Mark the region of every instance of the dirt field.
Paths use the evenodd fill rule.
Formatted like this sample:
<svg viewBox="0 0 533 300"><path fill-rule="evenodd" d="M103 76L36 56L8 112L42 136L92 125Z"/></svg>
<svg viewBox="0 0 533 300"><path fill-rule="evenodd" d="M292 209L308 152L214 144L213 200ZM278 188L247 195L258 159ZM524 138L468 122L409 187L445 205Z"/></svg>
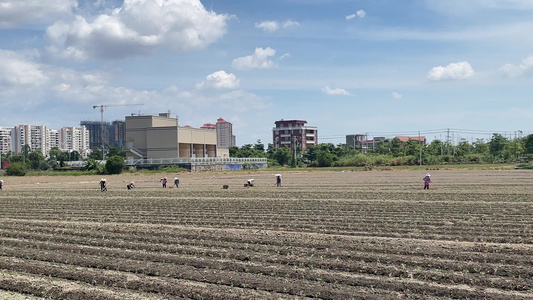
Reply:
<svg viewBox="0 0 533 300"><path fill-rule="evenodd" d="M430 170L433 182L430 190L423 190L423 171L317 172L284 172L282 187L276 187L274 173L180 173L180 188L160 188L159 177L166 176L172 182L176 174L106 176L109 191L100 193L97 176L4 178L4 189L0 194L0 299L296 299L309 298L334 299L533 299L533 171L464 171ZM248 178L255 178L256 186L249 188L242 187ZM138 188L128 191L125 185L134 180Z"/></svg>

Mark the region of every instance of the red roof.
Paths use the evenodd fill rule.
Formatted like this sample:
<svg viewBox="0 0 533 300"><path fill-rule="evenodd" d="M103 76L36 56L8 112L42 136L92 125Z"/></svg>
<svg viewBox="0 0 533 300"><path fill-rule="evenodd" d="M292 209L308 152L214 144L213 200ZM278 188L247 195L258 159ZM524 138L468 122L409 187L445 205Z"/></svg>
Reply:
<svg viewBox="0 0 533 300"><path fill-rule="evenodd" d="M218 120L217 118L217 123L229 123L222 118L219 118Z"/></svg>
<svg viewBox="0 0 533 300"><path fill-rule="evenodd" d="M427 139L423 136L417 137L419 136L414 137L404 136L397 136L396 139L397 137L400 141L405 142L410 141L408 140L422 141L422 142L426 140Z"/></svg>
<svg viewBox="0 0 533 300"><path fill-rule="evenodd" d="M206 123L200 128L205 129L216 129L216 124Z"/></svg>

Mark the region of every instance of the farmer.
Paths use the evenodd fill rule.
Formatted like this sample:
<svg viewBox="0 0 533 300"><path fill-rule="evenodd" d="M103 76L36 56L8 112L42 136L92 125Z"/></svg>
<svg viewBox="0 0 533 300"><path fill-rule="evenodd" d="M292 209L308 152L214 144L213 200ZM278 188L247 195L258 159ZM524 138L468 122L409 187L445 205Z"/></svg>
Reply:
<svg viewBox="0 0 533 300"><path fill-rule="evenodd" d="M129 190L135 188L135 185L133 181L131 182L127 185L127 189Z"/></svg>
<svg viewBox="0 0 533 300"><path fill-rule="evenodd" d="M277 174L276 177L276 185L277 187L281 187L281 179L282 181L281 176L281 174Z"/></svg>
<svg viewBox="0 0 533 300"><path fill-rule="evenodd" d="M167 178L165 177L163 178L161 178L160 181L162 185L162 188L166 188L167 186L166 187L167 182Z"/></svg>
<svg viewBox="0 0 533 300"><path fill-rule="evenodd" d="M247 185L248 187L252 187L254 184L254 179L248 179L247 181Z"/></svg>
<svg viewBox="0 0 533 300"><path fill-rule="evenodd" d="M177 189L179 185L179 181L178 177L175 177L174 180L174 184Z"/></svg>
<svg viewBox="0 0 533 300"><path fill-rule="evenodd" d="M0 180L0 190L2 190L3 186L3 180Z"/></svg>
<svg viewBox="0 0 533 300"><path fill-rule="evenodd" d="M107 188L106 179L102 178L100 182L100 187L102 192L107 191Z"/></svg>
<svg viewBox="0 0 533 300"><path fill-rule="evenodd" d="M429 173L428 172L424 178L423 177L424 185L424 189L428 189L430 188L431 178Z"/></svg>

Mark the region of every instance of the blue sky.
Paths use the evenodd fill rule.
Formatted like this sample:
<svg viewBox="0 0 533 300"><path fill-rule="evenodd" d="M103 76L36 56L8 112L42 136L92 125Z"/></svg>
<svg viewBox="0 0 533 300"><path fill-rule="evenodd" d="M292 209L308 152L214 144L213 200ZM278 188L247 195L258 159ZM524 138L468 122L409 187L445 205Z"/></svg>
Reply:
<svg viewBox="0 0 533 300"><path fill-rule="evenodd" d="M145 104L141 106L111 107L105 110L104 120L111 121L133 113L154 113L171 111L173 117L178 116L180 125L200 126L222 117L233 124L238 146L260 140L265 144L271 142L274 122L281 119L303 119L319 129L319 142L343 143L345 134L367 133L371 136L415 135L419 131L430 139L442 136L445 128L452 128L458 138L490 137L490 132L511 133L520 130L526 134L532 132L533 106L533 0L414 0L410 1L378 0L353 1L345 0L125 0L74 1L0 0L0 126L13 126L21 124L43 124L56 129L66 126L77 126L81 120L100 120L100 113L91 106L102 104Z"/></svg>

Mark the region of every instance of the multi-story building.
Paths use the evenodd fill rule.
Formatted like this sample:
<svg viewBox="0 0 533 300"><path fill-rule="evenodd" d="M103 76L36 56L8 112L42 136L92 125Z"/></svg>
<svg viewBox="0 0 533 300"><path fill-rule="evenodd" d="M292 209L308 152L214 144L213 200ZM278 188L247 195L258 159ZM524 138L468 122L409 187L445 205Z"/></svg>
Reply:
<svg viewBox="0 0 533 300"><path fill-rule="evenodd" d="M11 151L12 151L12 135L13 127L0 127L0 154L6 154Z"/></svg>
<svg viewBox="0 0 533 300"><path fill-rule="evenodd" d="M86 127L89 133L89 145L90 149L102 149L102 123L99 121L81 121L80 126ZM103 127L104 141L104 145L110 145L109 139L109 135L111 124L110 126L109 122L104 122Z"/></svg>
<svg viewBox="0 0 533 300"><path fill-rule="evenodd" d="M14 127L12 134L12 140L13 146L12 148L14 153L19 153L23 152L26 145L30 147L30 151L41 151L44 155L48 155L47 142L47 136L48 132L45 125L20 125Z"/></svg>
<svg viewBox="0 0 533 300"><path fill-rule="evenodd" d="M225 149L229 149L229 147L237 145L236 144L236 139L234 135L233 134L232 127L232 123L228 122L222 118L218 118L220 119L217 119L216 127L217 137L217 147Z"/></svg>
<svg viewBox="0 0 533 300"><path fill-rule="evenodd" d="M276 149L280 147L286 147L292 149L300 149L304 152L309 145L318 145L318 129L314 126L306 126L307 121L303 120L282 120L275 122L276 127L273 128L273 144Z"/></svg>
<svg viewBox="0 0 533 300"><path fill-rule="evenodd" d="M63 127L60 132L60 140L59 142L60 146L59 148L64 151L77 151L82 157L86 158L89 152L89 131L83 126L79 127Z"/></svg>
<svg viewBox="0 0 533 300"><path fill-rule="evenodd" d="M361 149L361 142L366 141L367 139L367 135L365 134L355 134L351 135L346 135L346 145L353 147L354 149L359 148Z"/></svg>
<svg viewBox="0 0 533 300"><path fill-rule="evenodd" d="M48 153L51 149L56 148L61 149L60 131L55 129L49 129L47 135L47 145Z"/></svg>
<svg viewBox="0 0 533 300"><path fill-rule="evenodd" d="M109 133L109 145L118 147L122 148L124 144L126 135L126 128L125 121L120 120L116 120L111 123Z"/></svg>
<svg viewBox="0 0 533 300"><path fill-rule="evenodd" d="M170 118L170 114L166 113L162 113L157 116L148 115L126 116L126 150L127 159L135 159L139 158L150 159L185 158L217 157L217 145L216 132L208 129L193 128L189 126L182 127L178 125L177 119Z"/></svg>

